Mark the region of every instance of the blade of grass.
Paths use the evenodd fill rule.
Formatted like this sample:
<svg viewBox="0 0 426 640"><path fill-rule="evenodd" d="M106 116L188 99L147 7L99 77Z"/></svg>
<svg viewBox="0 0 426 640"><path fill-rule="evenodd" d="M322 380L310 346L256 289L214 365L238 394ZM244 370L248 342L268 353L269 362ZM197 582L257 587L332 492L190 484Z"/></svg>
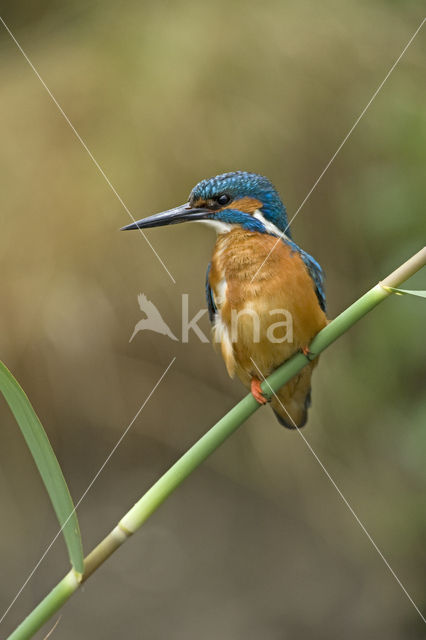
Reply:
<svg viewBox="0 0 426 640"><path fill-rule="evenodd" d="M397 295L410 295L419 297L426 298L426 291L416 290L406 290L392 287L388 287L386 288Z"/></svg>
<svg viewBox="0 0 426 640"><path fill-rule="evenodd" d="M70 560L73 567L78 573L83 573L84 567L82 544L78 521L72 499L57 459L42 425L27 396L17 381L5 365L0 360L0 390L3 394L19 426L41 476L53 506L64 536Z"/></svg>

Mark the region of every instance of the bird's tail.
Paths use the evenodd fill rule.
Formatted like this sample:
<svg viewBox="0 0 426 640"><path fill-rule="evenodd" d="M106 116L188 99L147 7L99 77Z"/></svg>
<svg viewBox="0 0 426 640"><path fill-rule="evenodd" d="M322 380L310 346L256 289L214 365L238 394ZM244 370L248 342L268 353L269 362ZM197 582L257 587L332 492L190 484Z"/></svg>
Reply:
<svg viewBox="0 0 426 640"><path fill-rule="evenodd" d="M301 428L306 424L308 411L311 404L311 378L313 369L317 362L316 360L307 366L294 378L277 392L278 399L274 396L271 402L271 406L280 424L289 429Z"/></svg>

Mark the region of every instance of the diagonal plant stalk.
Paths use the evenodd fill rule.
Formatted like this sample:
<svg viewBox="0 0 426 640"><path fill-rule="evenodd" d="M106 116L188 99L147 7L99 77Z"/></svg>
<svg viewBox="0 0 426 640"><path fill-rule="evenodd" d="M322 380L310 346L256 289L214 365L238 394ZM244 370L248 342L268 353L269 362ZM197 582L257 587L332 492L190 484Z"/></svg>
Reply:
<svg viewBox="0 0 426 640"><path fill-rule="evenodd" d="M182 482L189 475L260 407L250 393L234 407L182 456L142 497L120 521L117 525L85 559L84 564L85 568L83 576L72 569L27 617L10 636L8 640L27 640L60 608L92 573L147 520L162 503ZM371 289L333 320L317 335L309 346L309 359L301 353L296 354L273 373L269 377L261 386L265 395L270 396L286 383L306 365L365 315L385 299L398 291L393 291L426 264L426 248L424 248Z"/></svg>

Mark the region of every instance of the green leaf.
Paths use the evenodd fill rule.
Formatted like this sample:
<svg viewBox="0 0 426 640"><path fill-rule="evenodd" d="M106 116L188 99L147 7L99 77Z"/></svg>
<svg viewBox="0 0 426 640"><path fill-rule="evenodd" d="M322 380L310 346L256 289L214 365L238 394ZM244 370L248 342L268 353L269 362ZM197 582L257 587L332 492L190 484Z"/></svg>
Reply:
<svg viewBox="0 0 426 640"><path fill-rule="evenodd" d="M35 462L49 495L63 533L72 566L78 573L83 573L84 568L82 544L78 521L72 499L57 459L42 425L23 389L4 364L0 360L0 390L3 394L21 430Z"/></svg>
<svg viewBox="0 0 426 640"><path fill-rule="evenodd" d="M386 289L398 295L410 295L419 297L426 298L426 291L404 290L396 288L390 287L383 287Z"/></svg>

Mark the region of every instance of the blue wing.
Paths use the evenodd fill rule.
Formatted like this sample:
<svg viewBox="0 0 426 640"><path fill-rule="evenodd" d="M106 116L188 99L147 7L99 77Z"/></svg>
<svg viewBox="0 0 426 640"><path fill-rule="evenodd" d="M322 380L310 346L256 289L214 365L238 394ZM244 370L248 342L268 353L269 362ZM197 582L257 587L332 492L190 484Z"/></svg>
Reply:
<svg viewBox="0 0 426 640"><path fill-rule="evenodd" d="M314 283L316 294L321 308L325 313L326 309L326 300L324 288L324 274L322 269L318 262L311 256L307 253L300 249L299 249L302 259L305 264L310 275Z"/></svg>
<svg viewBox="0 0 426 640"><path fill-rule="evenodd" d="M213 323L217 312L217 308L214 301L213 294L212 290L209 283L209 276L211 265L209 262L207 269L205 286L206 290L206 294L207 304L210 322Z"/></svg>
<svg viewBox="0 0 426 640"><path fill-rule="evenodd" d="M326 309L326 300L324 286L325 277L322 269L318 262L310 255L304 251L295 243L289 239L282 240L288 243L293 250L300 254L303 261L307 268L309 274L313 281L316 294L321 308L325 313Z"/></svg>

